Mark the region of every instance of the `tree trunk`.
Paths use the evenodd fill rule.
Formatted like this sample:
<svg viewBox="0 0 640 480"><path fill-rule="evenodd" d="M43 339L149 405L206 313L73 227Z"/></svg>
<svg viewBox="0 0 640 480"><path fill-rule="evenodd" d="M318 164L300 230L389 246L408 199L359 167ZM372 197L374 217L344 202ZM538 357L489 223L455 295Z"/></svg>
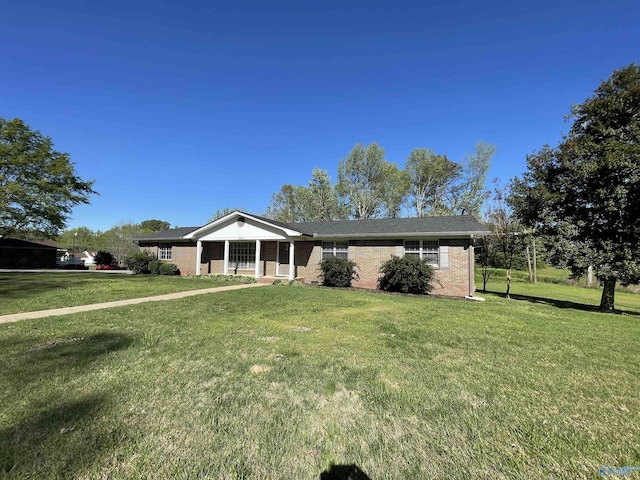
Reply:
<svg viewBox="0 0 640 480"><path fill-rule="evenodd" d="M593 268L590 264L587 269L586 284L589 287L593 286Z"/></svg>
<svg viewBox="0 0 640 480"><path fill-rule="evenodd" d="M506 298L509 299L510 299L510 294L511 274L511 269L507 269L506 272L507 285L506 292Z"/></svg>
<svg viewBox="0 0 640 480"><path fill-rule="evenodd" d="M537 285L537 266L536 249L536 245L535 238L532 238L533 261L533 283Z"/></svg>
<svg viewBox="0 0 640 480"><path fill-rule="evenodd" d="M614 301L616 278L604 280L604 285L599 309L601 312L610 313L614 312Z"/></svg>
<svg viewBox="0 0 640 480"><path fill-rule="evenodd" d="M532 264L531 262L530 249L528 245L526 247L526 255L528 267L529 281L531 283L533 283Z"/></svg>

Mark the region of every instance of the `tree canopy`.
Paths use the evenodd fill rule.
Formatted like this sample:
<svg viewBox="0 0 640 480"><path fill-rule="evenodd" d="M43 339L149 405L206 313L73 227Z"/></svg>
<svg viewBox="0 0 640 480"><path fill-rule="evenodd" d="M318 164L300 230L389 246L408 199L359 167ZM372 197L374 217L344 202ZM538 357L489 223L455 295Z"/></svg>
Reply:
<svg viewBox="0 0 640 480"><path fill-rule="evenodd" d="M561 143L555 148L547 146L527 158L528 170L521 179L515 179L513 183L513 203L518 216L549 239L548 248L555 250L555 256L564 260L574 274L582 274L590 264L604 286L600 307L604 311L614 311L614 288L618 281L624 284L637 283L640 279L640 161L640 67L632 64L615 72L597 88L592 96L572 109L573 124Z"/></svg>
<svg viewBox="0 0 640 480"><path fill-rule="evenodd" d="M314 221L346 219L393 218L405 216L448 215L473 215L479 219L483 204L490 194L485 188L487 173L496 147L487 143L477 142L475 154L469 155L459 163L451 160L445 155L440 155L427 148L414 148L402 169L397 163L385 160L385 150L376 143L368 145L356 144L346 157L338 163L338 180L333 186L327 170L315 167L308 185L283 185L280 191L272 195L270 203L265 213L266 217L285 222Z"/></svg>
<svg viewBox="0 0 640 480"><path fill-rule="evenodd" d="M406 162L405 168L409 177L409 192L412 206L415 210L416 216L420 217L431 215L436 215L447 210L446 203L447 193L451 186L461 175L462 167L458 164L448 159L446 155L437 155L429 148L414 148Z"/></svg>
<svg viewBox="0 0 640 480"><path fill-rule="evenodd" d="M326 170L315 167L312 173L312 177L307 186L295 186L288 184L283 185L280 191L272 195L271 202L264 216L280 221L285 222L319 221L346 218L347 214L345 207L340 201L337 193Z"/></svg>
<svg viewBox="0 0 640 480"><path fill-rule="evenodd" d="M400 179L397 171L398 167L385 159L385 150L374 143L368 146L356 144L348 156L339 163L336 189L343 202L350 207L352 218L359 219L378 218L385 210L393 212L398 210L397 195L404 197L404 192L398 192L399 183L392 180L395 178Z"/></svg>
<svg viewBox="0 0 640 480"><path fill-rule="evenodd" d="M154 219L150 219L144 221L140 223L140 229L145 232L159 232L171 229L170 223L165 221Z"/></svg>
<svg viewBox="0 0 640 480"><path fill-rule="evenodd" d="M6 120L0 117L0 235L5 236L38 237L52 238L64 228L74 206L89 203L89 195L96 193L92 188L94 181L84 181L76 173L69 154L54 150L51 138L44 136L39 132L32 129L20 119Z"/></svg>

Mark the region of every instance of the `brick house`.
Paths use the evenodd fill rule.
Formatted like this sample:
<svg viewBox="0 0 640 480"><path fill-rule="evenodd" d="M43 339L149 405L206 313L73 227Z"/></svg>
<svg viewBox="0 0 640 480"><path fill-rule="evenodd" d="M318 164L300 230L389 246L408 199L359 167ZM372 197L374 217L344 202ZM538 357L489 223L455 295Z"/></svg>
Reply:
<svg viewBox="0 0 640 480"><path fill-rule="evenodd" d="M357 263L359 278L353 286L372 289L376 288L381 264L393 256L416 255L429 260L436 270L438 283L433 293L454 296L474 296L474 269L473 238L490 233L472 216L454 216L289 223L284 223L239 211L235 211L201 227L181 227L136 238L139 248L155 254L159 260L175 263L183 274L233 274L272 278L295 279L312 284L319 282L319 262L328 255L352 259Z"/></svg>
<svg viewBox="0 0 640 480"><path fill-rule="evenodd" d="M42 241L38 242L12 238L0 238L0 268L7 269L14 269L21 268L25 269L56 268L57 248L52 242Z"/></svg>

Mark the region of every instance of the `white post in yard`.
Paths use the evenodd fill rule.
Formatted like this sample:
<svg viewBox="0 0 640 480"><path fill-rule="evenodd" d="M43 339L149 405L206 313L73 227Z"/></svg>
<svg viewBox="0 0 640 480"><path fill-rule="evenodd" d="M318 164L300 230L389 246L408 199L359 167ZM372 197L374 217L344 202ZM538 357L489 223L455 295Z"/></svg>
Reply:
<svg viewBox="0 0 640 480"><path fill-rule="evenodd" d="M288 277L290 281L295 279L295 258L294 247L295 243L294 240L290 240L289 257L289 277Z"/></svg>
<svg viewBox="0 0 640 480"><path fill-rule="evenodd" d="M260 240L256 240L256 244L255 265L255 277L256 279L260 277L260 254L261 242Z"/></svg>
<svg viewBox="0 0 640 480"><path fill-rule="evenodd" d="M197 243L196 254L196 275L200 275L201 273L201 265L202 245L202 241L198 239Z"/></svg>
<svg viewBox="0 0 640 480"><path fill-rule="evenodd" d="M223 271L224 275L228 275L229 252L229 240L225 240L224 245L224 262Z"/></svg>

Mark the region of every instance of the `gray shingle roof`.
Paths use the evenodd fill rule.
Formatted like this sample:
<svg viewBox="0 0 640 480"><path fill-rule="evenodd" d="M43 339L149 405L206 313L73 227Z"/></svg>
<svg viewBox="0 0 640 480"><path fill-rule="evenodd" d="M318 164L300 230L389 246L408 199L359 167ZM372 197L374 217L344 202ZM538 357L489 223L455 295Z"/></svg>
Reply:
<svg viewBox="0 0 640 480"><path fill-rule="evenodd" d="M0 247L19 248L51 249L55 249L57 248L54 242L43 240L45 241L29 241L20 239L10 238L0 238Z"/></svg>
<svg viewBox="0 0 640 480"><path fill-rule="evenodd" d="M291 229L310 236L314 235L321 236L383 236L407 234L443 234L456 235L477 234L481 235L489 233L484 226L471 216L446 216L411 218L352 220L288 223L276 221L250 214L245 214L281 227ZM138 237L134 240L177 240L202 227L182 227Z"/></svg>
<svg viewBox="0 0 640 480"><path fill-rule="evenodd" d="M309 234L316 234L320 236L345 236L352 235L356 236L406 234L418 234L422 233L431 234L488 234L488 230L472 216L438 216L436 217L404 218L350 220L292 223L290 228Z"/></svg>

